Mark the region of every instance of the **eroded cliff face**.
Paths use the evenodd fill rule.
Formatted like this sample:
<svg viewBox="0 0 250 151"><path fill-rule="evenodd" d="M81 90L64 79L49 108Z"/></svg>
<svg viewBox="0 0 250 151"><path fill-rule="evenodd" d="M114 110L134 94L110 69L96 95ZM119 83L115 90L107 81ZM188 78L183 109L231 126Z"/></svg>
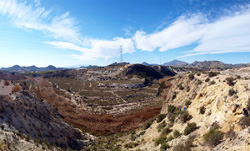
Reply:
<svg viewBox="0 0 250 151"><path fill-rule="evenodd" d="M156 150L160 150L164 148L163 144L167 144L170 150L179 150L175 147L182 143L184 148L187 141L189 137L193 139L192 144L190 148L185 148L187 151L188 149L195 150L250 150L250 137L248 127L248 125L242 125L242 119L248 118L243 115L243 107L249 110L250 98L250 80L247 78L241 78L236 74L230 82L230 75L220 74L209 77L209 73L187 73L186 75L180 76L173 80L172 81L173 86L169 90L166 100L164 101L161 113L167 115L162 121L166 123L165 127L169 127L171 132L167 133L163 139L162 144L156 143L159 138L163 136L158 127L162 122L158 122L154 121L150 127L146 131L145 135L139 137L137 140L140 144L134 149L149 150L151 151ZM210 129L215 127L215 124L220 127L216 129L223 134L221 139L213 145L210 144L204 140L204 135L207 134ZM185 135L185 129L189 123L196 123L196 128L189 134ZM175 107L174 113L170 113L169 109L171 105ZM173 133L176 130L180 132L179 136ZM187 111L187 118L183 115ZM200 113L203 108L204 113ZM172 135L173 139L170 139Z"/></svg>

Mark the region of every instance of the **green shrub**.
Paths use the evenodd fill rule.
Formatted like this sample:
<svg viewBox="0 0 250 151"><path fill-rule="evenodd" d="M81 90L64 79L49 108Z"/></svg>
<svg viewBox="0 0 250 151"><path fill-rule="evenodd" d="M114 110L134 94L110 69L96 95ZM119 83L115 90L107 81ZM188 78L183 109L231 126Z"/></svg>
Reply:
<svg viewBox="0 0 250 151"><path fill-rule="evenodd" d="M156 119L157 123L158 123L162 121L166 116L166 114L159 114L157 117L157 121Z"/></svg>
<svg viewBox="0 0 250 151"><path fill-rule="evenodd" d="M209 82L210 80L210 78L206 78L205 81L205 82Z"/></svg>
<svg viewBox="0 0 250 151"><path fill-rule="evenodd" d="M173 135L174 138L177 138L181 135L179 131L178 130L174 130Z"/></svg>
<svg viewBox="0 0 250 151"><path fill-rule="evenodd" d="M235 83L233 77L228 77L227 79L226 77L227 84L230 86L234 86Z"/></svg>
<svg viewBox="0 0 250 151"><path fill-rule="evenodd" d="M190 90L190 86L187 86L186 92L189 92Z"/></svg>
<svg viewBox="0 0 250 151"><path fill-rule="evenodd" d="M188 74L190 75L188 76L190 80L193 80L194 78L194 74L190 73L192 74Z"/></svg>
<svg viewBox="0 0 250 151"><path fill-rule="evenodd" d="M25 141L30 141L30 135L26 135Z"/></svg>
<svg viewBox="0 0 250 151"><path fill-rule="evenodd" d="M185 102L185 106L188 107L192 102L189 100L188 100Z"/></svg>
<svg viewBox="0 0 250 151"><path fill-rule="evenodd" d="M126 144L123 146L126 148L133 148L139 145L137 142L131 142Z"/></svg>
<svg viewBox="0 0 250 151"><path fill-rule="evenodd" d="M160 90L160 92L164 91L162 90L166 88L166 85L164 81L163 81L159 84Z"/></svg>
<svg viewBox="0 0 250 151"><path fill-rule="evenodd" d="M130 138L132 142L133 141L136 140L137 137L133 134L132 133Z"/></svg>
<svg viewBox="0 0 250 151"><path fill-rule="evenodd" d="M137 137L139 137L145 134L147 132L143 131L140 133L139 133Z"/></svg>
<svg viewBox="0 0 250 151"><path fill-rule="evenodd" d="M209 146L213 147L219 144L223 137L223 136L222 132L221 132L215 128L213 127L211 128L210 128L208 132L203 136L205 144L207 144Z"/></svg>
<svg viewBox="0 0 250 151"><path fill-rule="evenodd" d="M200 80L198 80L198 85L202 84L202 81Z"/></svg>
<svg viewBox="0 0 250 151"><path fill-rule="evenodd" d="M174 113L174 112L176 108L176 107L172 105L168 105L168 112L173 113Z"/></svg>
<svg viewBox="0 0 250 151"><path fill-rule="evenodd" d="M165 151L169 148L171 147L165 142L161 145L161 151Z"/></svg>
<svg viewBox="0 0 250 151"><path fill-rule="evenodd" d="M220 73L216 72L210 72L208 73L209 77L213 77L218 75Z"/></svg>
<svg viewBox="0 0 250 151"><path fill-rule="evenodd" d="M199 72L195 75L200 76L202 74Z"/></svg>
<svg viewBox="0 0 250 151"><path fill-rule="evenodd" d="M184 83L181 83L176 86L181 90L183 90L185 88L181 85Z"/></svg>
<svg viewBox="0 0 250 151"><path fill-rule="evenodd" d="M187 142L183 143L180 143L176 145L173 149L173 151L191 151L191 147L193 147L193 142L194 138L190 137L185 141Z"/></svg>
<svg viewBox="0 0 250 151"><path fill-rule="evenodd" d="M155 146L159 146L157 145L162 144L166 142L166 136L160 136L159 138L155 140Z"/></svg>
<svg viewBox="0 0 250 151"><path fill-rule="evenodd" d="M159 132L166 126L166 122L164 121L157 126L158 132Z"/></svg>
<svg viewBox="0 0 250 151"><path fill-rule="evenodd" d="M206 109L203 105L201 108L200 106L200 114L204 114Z"/></svg>
<svg viewBox="0 0 250 151"><path fill-rule="evenodd" d="M173 97L172 95L172 100L174 100L176 98L177 94L177 92L174 92Z"/></svg>
<svg viewBox="0 0 250 151"><path fill-rule="evenodd" d="M184 135L188 135L189 134L197 129L196 123L192 122L194 123L188 123L184 131Z"/></svg>
<svg viewBox="0 0 250 151"><path fill-rule="evenodd" d="M233 90L235 89L230 89L228 93L229 96L234 96L232 95L237 94L237 91Z"/></svg>
<svg viewBox="0 0 250 151"><path fill-rule="evenodd" d="M182 111L179 118L180 119L182 123L186 123L188 121L193 117L190 115L189 114L187 111Z"/></svg>
<svg viewBox="0 0 250 151"><path fill-rule="evenodd" d="M16 135L22 138L20 139L24 139L26 137L20 132L15 133L18 134Z"/></svg>
<svg viewBox="0 0 250 151"><path fill-rule="evenodd" d="M145 122L143 126L144 131L145 130L149 128L152 124L154 122L155 118L151 119Z"/></svg>
<svg viewBox="0 0 250 151"><path fill-rule="evenodd" d="M174 139L174 138L171 134L167 139L167 141L170 141Z"/></svg>
<svg viewBox="0 0 250 151"><path fill-rule="evenodd" d="M166 136L172 131L169 126L165 128L164 128L161 133L161 136Z"/></svg>
<svg viewBox="0 0 250 151"><path fill-rule="evenodd" d="M210 84L210 85L214 85L216 82L215 81L211 81Z"/></svg>

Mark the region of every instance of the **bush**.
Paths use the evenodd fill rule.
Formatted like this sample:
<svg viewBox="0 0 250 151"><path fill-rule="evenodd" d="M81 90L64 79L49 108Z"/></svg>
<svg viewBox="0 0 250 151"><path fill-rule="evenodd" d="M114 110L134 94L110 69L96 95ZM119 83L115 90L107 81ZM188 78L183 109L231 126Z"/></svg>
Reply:
<svg viewBox="0 0 250 151"><path fill-rule="evenodd" d="M189 100L188 100L185 102L185 106L188 107L192 102Z"/></svg>
<svg viewBox="0 0 250 151"><path fill-rule="evenodd" d="M155 140L155 146L159 146L157 145L162 144L166 142L166 136L160 136L159 138Z"/></svg>
<svg viewBox="0 0 250 151"><path fill-rule="evenodd" d="M234 96L232 95L237 94L237 91L233 90L235 89L230 89L228 93L229 96Z"/></svg>
<svg viewBox="0 0 250 151"><path fill-rule="evenodd" d="M189 92L190 90L190 86L187 86L186 92Z"/></svg>
<svg viewBox="0 0 250 151"><path fill-rule="evenodd" d="M178 130L174 130L173 135L174 138L177 138L181 135L179 131Z"/></svg>
<svg viewBox="0 0 250 151"><path fill-rule="evenodd" d="M160 123L166 116L166 114L159 114L157 117L157 121L156 119L157 123Z"/></svg>
<svg viewBox="0 0 250 151"><path fill-rule="evenodd" d="M202 74L199 72L195 75L200 76Z"/></svg>
<svg viewBox="0 0 250 151"><path fill-rule="evenodd" d="M9 86L10 84L9 80L4 80L4 86Z"/></svg>
<svg viewBox="0 0 250 151"><path fill-rule="evenodd" d="M185 89L184 88L182 85L182 83L178 84L177 87L181 90Z"/></svg>
<svg viewBox="0 0 250 151"><path fill-rule="evenodd" d="M133 134L132 133L130 138L132 142L133 141L137 138L134 134Z"/></svg>
<svg viewBox="0 0 250 151"><path fill-rule="evenodd" d="M152 124L154 122L155 118L151 119L145 122L143 126L144 131L145 130L149 128Z"/></svg>
<svg viewBox="0 0 250 151"><path fill-rule="evenodd" d="M210 85L214 85L216 82L215 81L211 81L210 84Z"/></svg>
<svg viewBox="0 0 250 151"><path fill-rule="evenodd" d="M167 141L170 141L174 139L174 138L171 134L167 139Z"/></svg>
<svg viewBox="0 0 250 151"><path fill-rule="evenodd" d="M174 100L176 98L177 92L174 92L173 97L172 95L172 100Z"/></svg>
<svg viewBox="0 0 250 151"><path fill-rule="evenodd" d="M28 135L26 135L25 141L30 141L30 136Z"/></svg>
<svg viewBox="0 0 250 151"><path fill-rule="evenodd" d="M165 151L169 148L171 147L165 142L161 145L161 151Z"/></svg>
<svg viewBox="0 0 250 151"><path fill-rule="evenodd" d="M192 122L194 123L188 123L184 131L184 135L188 135L189 134L197 129L196 123Z"/></svg>
<svg viewBox="0 0 250 151"><path fill-rule="evenodd" d="M136 136L139 137L145 134L147 132L143 131L141 132Z"/></svg>
<svg viewBox="0 0 250 151"><path fill-rule="evenodd" d="M191 147L193 147L193 142L194 138L189 137L186 141L185 143L180 143L176 145L173 149L173 151L191 151Z"/></svg>
<svg viewBox="0 0 250 151"><path fill-rule="evenodd" d="M176 107L172 105L168 105L168 112L170 113L174 113L174 112L176 108Z"/></svg>
<svg viewBox="0 0 250 151"><path fill-rule="evenodd" d="M223 136L222 132L221 132L215 128L213 127L211 128L210 129L203 137L206 145L207 144L209 146L213 147L219 144L223 137Z"/></svg>
<svg viewBox="0 0 250 151"><path fill-rule="evenodd" d="M203 105L201 108L200 106L200 114L204 114L206 109Z"/></svg>
<svg viewBox="0 0 250 151"><path fill-rule="evenodd" d="M205 82L209 82L210 80L210 78L206 78L205 81Z"/></svg>
<svg viewBox="0 0 250 151"><path fill-rule="evenodd" d="M198 85L202 84L202 81L200 80L198 80Z"/></svg>
<svg viewBox="0 0 250 151"><path fill-rule="evenodd" d="M167 135L172 131L169 126L164 129L163 130L161 133L161 137L162 135L163 137Z"/></svg>
<svg viewBox="0 0 250 151"><path fill-rule="evenodd" d="M164 121L157 126L158 132L159 132L166 126L166 122Z"/></svg>
<svg viewBox="0 0 250 151"><path fill-rule="evenodd" d="M192 74L188 74L190 75L188 76L190 80L193 80L194 78L194 74L190 73Z"/></svg>
<svg viewBox="0 0 250 151"><path fill-rule="evenodd" d="M160 92L164 91L162 90L166 88L166 85L164 81L163 81L159 84L160 90Z"/></svg>
<svg viewBox="0 0 250 151"><path fill-rule="evenodd" d="M133 148L139 145L139 144L135 142L131 142L126 144L123 146L126 148Z"/></svg>
<svg viewBox="0 0 250 151"><path fill-rule="evenodd" d="M230 78L226 78L227 84L230 86L234 86L235 83L233 77L228 77Z"/></svg>
<svg viewBox="0 0 250 151"><path fill-rule="evenodd" d="M216 72L210 72L208 73L209 77L213 77L218 75L220 73Z"/></svg>
<svg viewBox="0 0 250 151"><path fill-rule="evenodd" d="M189 114L187 111L182 111L184 112L181 112L179 119L180 119L182 123L186 123L188 121L193 117L190 115Z"/></svg>

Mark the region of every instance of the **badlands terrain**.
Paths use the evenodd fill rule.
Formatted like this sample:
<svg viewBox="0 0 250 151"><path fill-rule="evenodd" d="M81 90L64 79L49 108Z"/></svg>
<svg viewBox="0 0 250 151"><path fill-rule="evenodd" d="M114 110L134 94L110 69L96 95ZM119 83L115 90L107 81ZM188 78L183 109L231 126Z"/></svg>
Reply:
<svg viewBox="0 0 250 151"><path fill-rule="evenodd" d="M101 150L126 150L145 151L172 150L176 151L187 150L250 150L250 117L243 114L243 108L250 112L250 67L226 69L190 67L183 67L155 66L136 64L118 65L104 67L72 69L67 69L45 72L35 72L25 73L4 71L0 73L0 150Z"/></svg>

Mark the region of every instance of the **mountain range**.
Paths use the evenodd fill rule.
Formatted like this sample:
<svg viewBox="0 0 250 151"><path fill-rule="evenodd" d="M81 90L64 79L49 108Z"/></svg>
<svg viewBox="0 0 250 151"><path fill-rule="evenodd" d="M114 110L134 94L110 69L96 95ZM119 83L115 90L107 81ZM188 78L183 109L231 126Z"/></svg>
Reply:
<svg viewBox="0 0 250 151"><path fill-rule="evenodd" d="M232 68L245 67L250 65L249 63L247 64L226 64L222 62L218 61L213 61L215 60L209 61L194 61L194 62L189 64L189 63L183 61L177 60L172 60L174 61L167 62L161 65L165 66L182 67L193 68L210 69L227 69ZM141 63L144 65L158 65L156 64L149 64L145 62Z"/></svg>
<svg viewBox="0 0 250 151"><path fill-rule="evenodd" d="M61 70L65 68L58 68L52 65L50 65L46 67L37 67L33 65L34 66L24 66L14 65L14 66L6 68L1 68L0 70L3 71L18 72L36 72L40 71L38 72L45 71L52 71Z"/></svg>

